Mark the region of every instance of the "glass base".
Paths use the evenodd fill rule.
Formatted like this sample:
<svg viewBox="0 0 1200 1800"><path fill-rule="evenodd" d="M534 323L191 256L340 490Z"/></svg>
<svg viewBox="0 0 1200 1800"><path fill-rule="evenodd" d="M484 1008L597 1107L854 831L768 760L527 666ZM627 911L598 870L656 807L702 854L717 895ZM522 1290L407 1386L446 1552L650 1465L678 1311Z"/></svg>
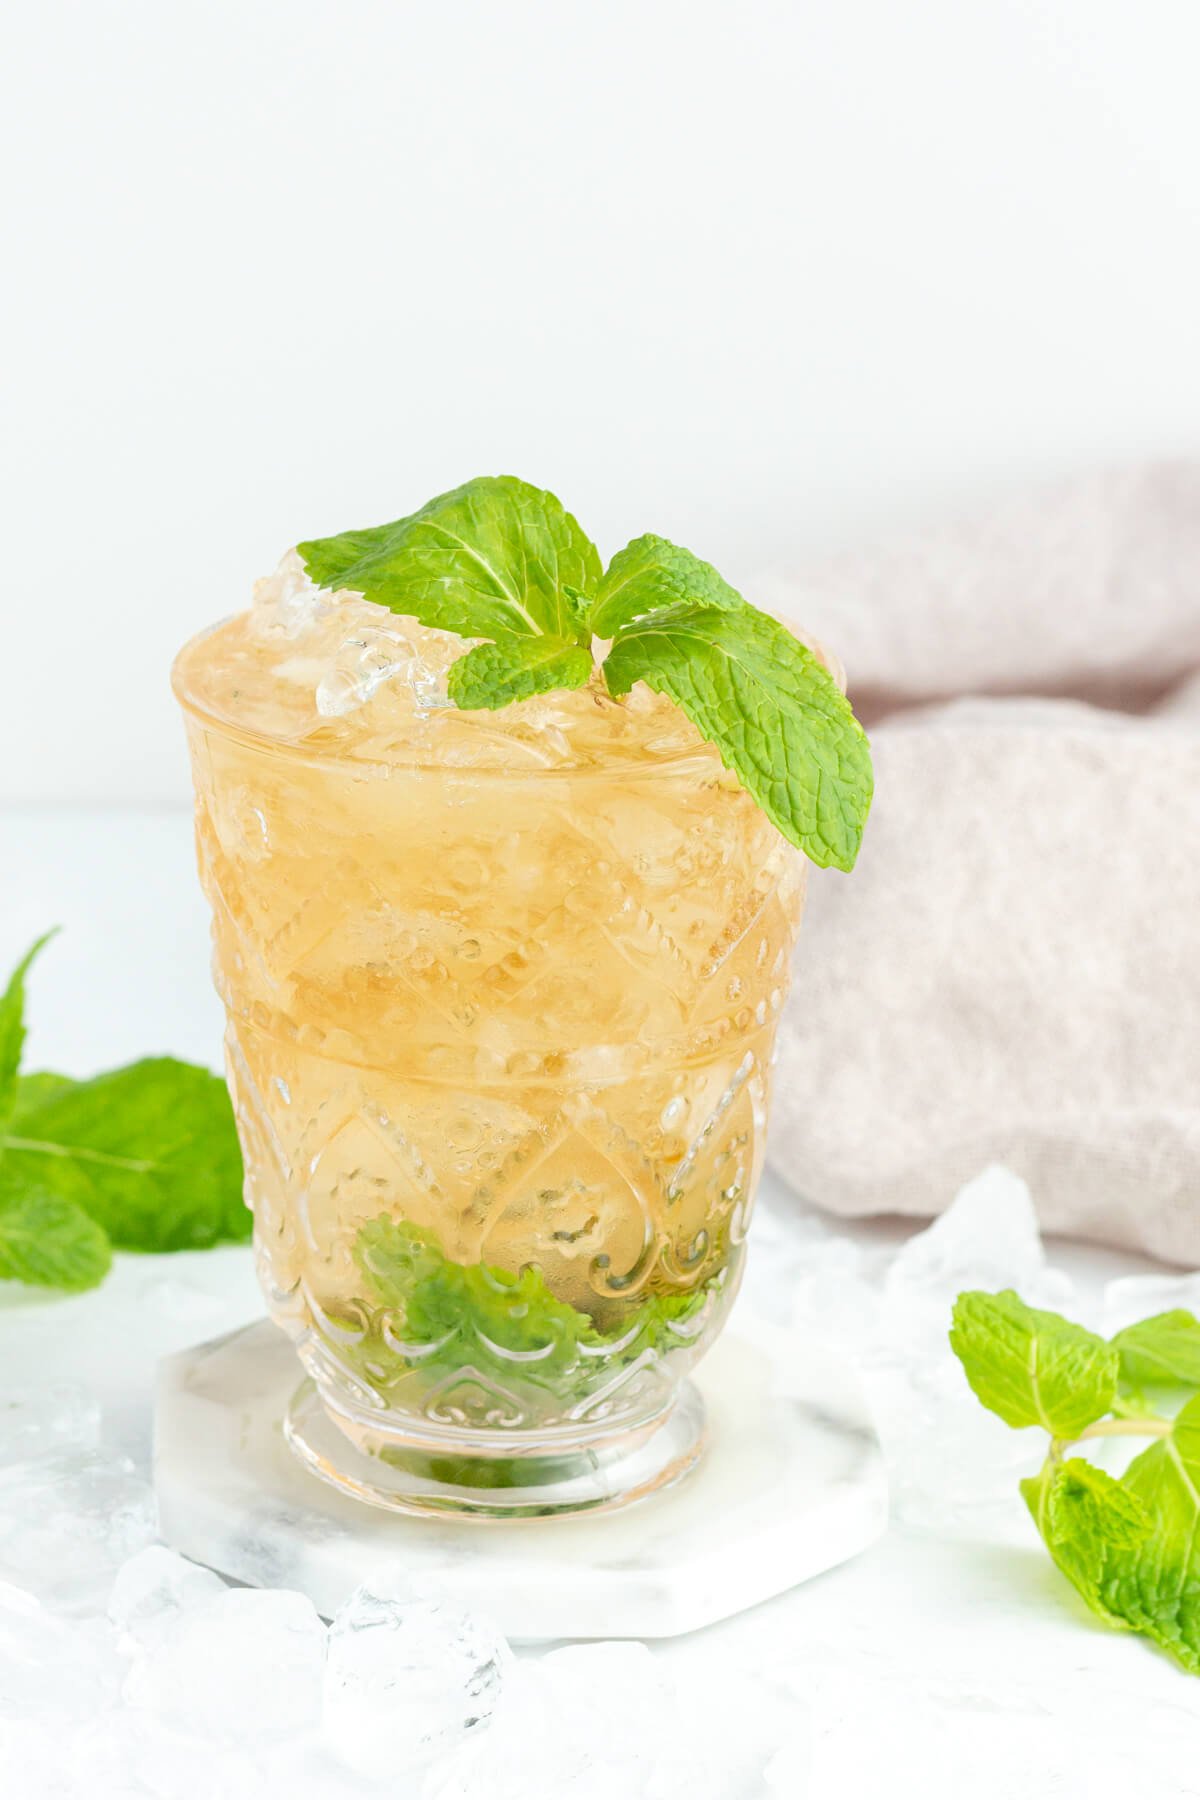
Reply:
<svg viewBox="0 0 1200 1800"><path fill-rule="evenodd" d="M453 1442L437 1447L398 1444L369 1455L354 1446L327 1412L312 1380L307 1380L293 1394L283 1421L284 1437L300 1461L322 1481L371 1505L397 1513L507 1519L614 1510L678 1482L701 1459L706 1439L705 1405L694 1385L685 1382L671 1411L650 1433L633 1442L619 1439L614 1444L514 1456L457 1453Z"/></svg>

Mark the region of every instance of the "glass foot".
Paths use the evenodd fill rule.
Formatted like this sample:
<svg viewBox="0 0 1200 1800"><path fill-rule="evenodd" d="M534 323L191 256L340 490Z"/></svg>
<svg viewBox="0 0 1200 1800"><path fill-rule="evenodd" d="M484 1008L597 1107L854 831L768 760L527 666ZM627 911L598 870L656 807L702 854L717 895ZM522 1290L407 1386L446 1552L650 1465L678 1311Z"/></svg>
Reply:
<svg viewBox="0 0 1200 1800"><path fill-rule="evenodd" d="M468 1516L505 1519L615 1510L677 1482L698 1462L705 1446L706 1422L703 1400L692 1383L684 1383L674 1407L659 1426L638 1441L518 1456L456 1454L453 1443L436 1447L399 1444L369 1454L355 1447L328 1414L311 1379L293 1394L284 1418L284 1437L299 1460L325 1483L371 1505L398 1513Z"/></svg>

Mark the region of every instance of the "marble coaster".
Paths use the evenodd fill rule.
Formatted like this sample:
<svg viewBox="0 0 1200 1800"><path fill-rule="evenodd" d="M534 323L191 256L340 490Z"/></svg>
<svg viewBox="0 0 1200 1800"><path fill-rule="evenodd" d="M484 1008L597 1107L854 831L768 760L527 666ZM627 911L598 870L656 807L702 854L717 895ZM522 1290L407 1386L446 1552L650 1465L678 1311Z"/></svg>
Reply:
<svg viewBox="0 0 1200 1800"><path fill-rule="evenodd" d="M179 1551L248 1584L299 1588L329 1617L368 1573L397 1585L434 1589L490 1616L515 1640L605 1637L657 1638L685 1633L740 1612L850 1558L879 1538L887 1522L887 1488L879 1443L852 1373L789 1333L725 1333L693 1376L708 1409L710 1443L698 1466L679 1484L610 1514L497 1522L407 1517L378 1510L331 1488L305 1469L283 1440L282 1415L303 1374L290 1342L267 1320L161 1361L154 1455L162 1534Z"/></svg>

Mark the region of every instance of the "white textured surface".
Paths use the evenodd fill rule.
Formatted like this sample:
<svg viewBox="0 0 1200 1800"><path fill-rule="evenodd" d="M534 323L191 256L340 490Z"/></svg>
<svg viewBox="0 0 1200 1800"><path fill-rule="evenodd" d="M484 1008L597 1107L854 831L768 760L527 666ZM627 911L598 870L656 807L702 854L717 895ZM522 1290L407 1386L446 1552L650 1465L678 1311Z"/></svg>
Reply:
<svg viewBox="0 0 1200 1800"><path fill-rule="evenodd" d="M302 1375L291 1343L269 1323L171 1357L161 1366L155 1444L155 1473L163 1535L177 1550L246 1582L300 1588L330 1617L369 1574L389 1590L425 1582L461 1607L482 1609L514 1640L676 1636L740 1612L846 1560L878 1539L887 1521L887 1493L881 1453L848 1367L783 1332L742 1342L726 1333L696 1374L708 1413L709 1443L698 1467L681 1484L612 1515L561 1520L476 1523L409 1519L376 1510L332 1490L300 1466L282 1439L280 1419Z"/></svg>
<svg viewBox="0 0 1200 1800"><path fill-rule="evenodd" d="M1060 1800L1060 1796L1194 1800L1200 1686L1132 1636L1099 1629L1048 1563L1014 1488L1038 1451L989 1417L929 1357L935 1338L944 1352L944 1308L928 1279L958 1280L969 1232L931 1259L929 1247L878 1277L907 1232L895 1223L856 1227L825 1239L773 1182L765 1183L742 1308L818 1330L865 1366L873 1408L898 1474L899 1515L885 1538L863 1556L741 1616L653 1648L654 1666L678 1698L621 1736L628 1696L596 1725L588 1760L598 1768L624 1749L644 1772L652 1739L670 1750L668 1776L622 1781L631 1800L876 1800L880 1791L928 1800ZM192 901L187 820L60 817L0 820L0 863L6 874L0 957L10 962L34 931L56 916L72 927L31 981L35 1060L81 1071L152 1046L215 1056L218 1022L206 988L203 913ZM164 1258L119 1257L111 1279L96 1293L53 1301L0 1289L0 1381L9 1386L84 1380L104 1407L102 1442L148 1468L155 1359L262 1316L249 1253L242 1249ZM281 1750L273 1786L261 1771L222 1791L214 1750L176 1743L147 1726L136 1747L158 1773L148 1792L169 1797L222 1792L310 1800L361 1800L362 1789ZM1136 1285L1152 1271L1138 1258L1055 1244L1050 1258L1076 1287L1069 1311L1112 1326L1183 1300L1183 1289ZM87 1737L79 1749L77 1787L50 1785L64 1733L0 1719L0 1775L20 1799L105 1792L105 1771L126 1753ZM555 1718L527 1711L516 1687L494 1730L478 1739L478 1783L428 1791L488 1800L501 1789L492 1765L534 1735L540 1768L556 1766L537 1738ZM988 1279L1047 1280L1026 1233L1015 1230L996 1248ZM29 1711L51 1715L69 1703L65 1661L36 1684ZM84 1640L74 1642L71 1679L85 1686L106 1679ZM578 1687L578 1733L595 1717L591 1676ZM72 944L70 978L53 967ZM108 1792L143 1794L112 1777ZM1120 1278L1102 1309L1101 1288Z"/></svg>

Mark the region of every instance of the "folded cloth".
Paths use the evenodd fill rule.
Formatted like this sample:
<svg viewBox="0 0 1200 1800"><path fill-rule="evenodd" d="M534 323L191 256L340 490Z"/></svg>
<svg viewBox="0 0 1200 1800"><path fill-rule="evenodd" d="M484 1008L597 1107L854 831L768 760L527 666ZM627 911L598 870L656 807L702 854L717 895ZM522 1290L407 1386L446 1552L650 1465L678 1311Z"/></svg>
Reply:
<svg viewBox="0 0 1200 1800"><path fill-rule="evenodd" d="M854 702L871 717L878 790L856 871L813 878L792 997L781 1028L770 1158L782 1177L816 1203L839 1213L935 1214L988 1161L1007 1162L1029 1182L1044 1229L1141 1249L1170 1261L1200 1266L1200 466L1174 464L1082 480L900 546L767 585L764 602L834 645L849 665Z"/></svg>

